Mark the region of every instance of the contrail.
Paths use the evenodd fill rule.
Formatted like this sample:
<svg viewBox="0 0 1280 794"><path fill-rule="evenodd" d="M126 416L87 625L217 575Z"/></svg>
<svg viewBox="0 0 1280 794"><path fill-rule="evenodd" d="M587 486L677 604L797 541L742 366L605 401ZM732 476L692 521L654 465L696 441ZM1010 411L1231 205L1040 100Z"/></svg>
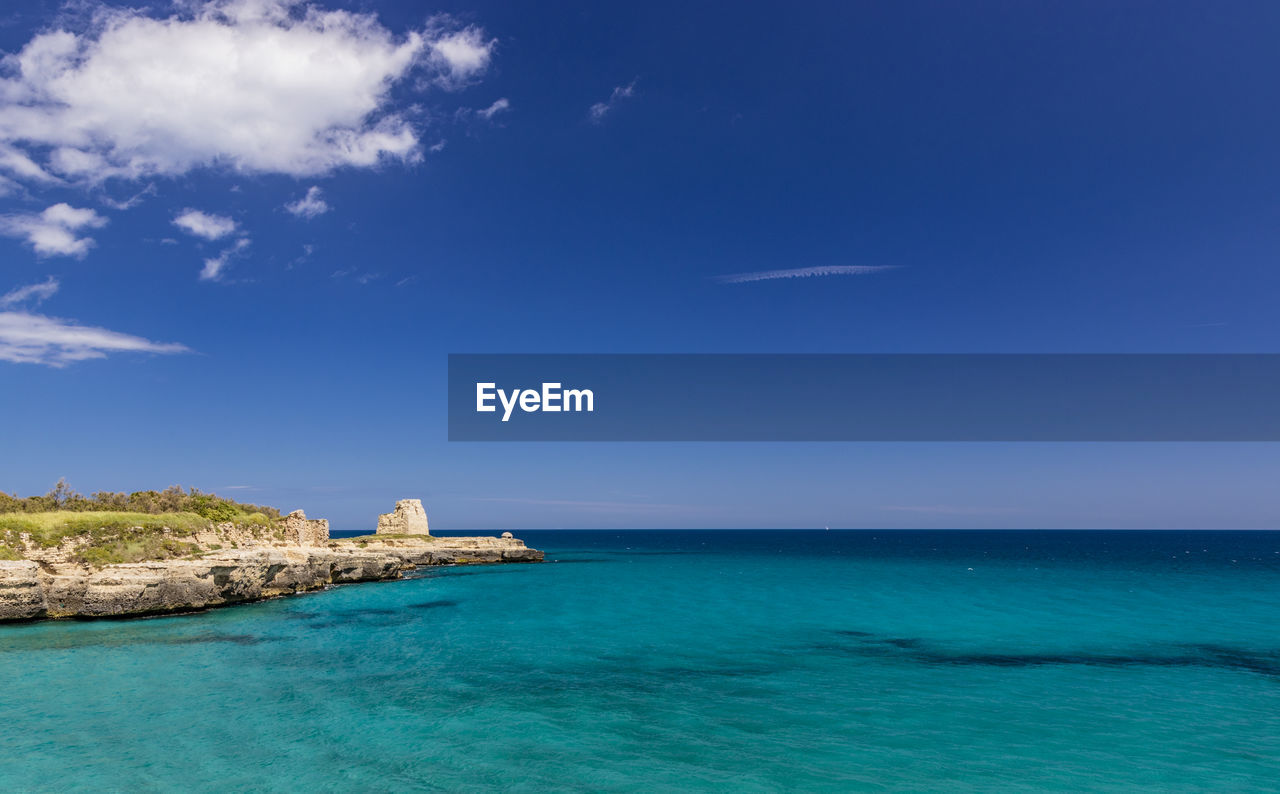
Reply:
<svg viewBox="0 0 1280 794"><path fill-rule="evenodd" d="M888 265L880 266L821 266L792 269L784 269L744 273L715 277L721 283L742 283L776 279L801 278L818 276L841 275L862 275L894 269L898 266Z"/></svg>

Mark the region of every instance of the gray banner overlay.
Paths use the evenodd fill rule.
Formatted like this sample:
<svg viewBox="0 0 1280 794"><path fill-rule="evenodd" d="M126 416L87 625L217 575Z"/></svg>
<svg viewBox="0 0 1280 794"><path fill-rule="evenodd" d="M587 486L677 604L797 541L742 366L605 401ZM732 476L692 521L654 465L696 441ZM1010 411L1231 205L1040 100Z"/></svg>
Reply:
<svg viewBox="0 0 1280 794"><path fill-rule="evenodd" d="M1043 354L1027 355L699 354L547 355L459 354L449 355L449 439L453 441L1280 441L1280 354Z"/></svg>

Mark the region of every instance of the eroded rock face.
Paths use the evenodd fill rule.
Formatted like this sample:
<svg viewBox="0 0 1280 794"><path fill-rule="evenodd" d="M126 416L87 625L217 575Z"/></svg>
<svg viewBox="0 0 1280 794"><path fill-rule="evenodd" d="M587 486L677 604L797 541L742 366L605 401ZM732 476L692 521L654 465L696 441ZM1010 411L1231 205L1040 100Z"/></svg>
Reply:
<svg viewBox="0 0 1280 794"><path fill-rule="evenodd" d="M42 617L46 611L45 596L39 580L39 567L36 562L28 560L10 561L0 561L0 619L21 620Z"/></svg>
<svg viewBox="0 0 1280 794"><path fill-rule="evenodd" d="M80 564L40 564L32 560L0 561L0 621L68 617L123 617L188 611L264 599L318 589L332 584L397 579L406 570L422 565L533 562L543 560L542 552L529 548L519 539L482 538L386 537L370 535L311 546L264 546L208 552L198 558L110 565L95 569Z"/></svg>
<svg viewBox="0 0 1280 794"><path fill-rule="evenodd" d="M397 501L394 512L379 515L376 534L392 534L429 535L428 519L421 501L417 499L405 499Z"/></svg>

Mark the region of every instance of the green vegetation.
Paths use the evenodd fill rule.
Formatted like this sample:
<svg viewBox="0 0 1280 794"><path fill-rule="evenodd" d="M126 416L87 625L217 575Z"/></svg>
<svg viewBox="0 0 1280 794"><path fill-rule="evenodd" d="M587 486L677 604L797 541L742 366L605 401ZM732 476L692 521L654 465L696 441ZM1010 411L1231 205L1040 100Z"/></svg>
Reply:
<svg viewBox="0 0 1280 794"><path fill-rule="evenodd" d="M53 489L43 496L20 497L0 492L0 514L21 513L42 513L54 511L87 512L109 511L151 514L192 513L216 522L253 523L267 524L281 516L276 508L242 503L205 493L193 488L188 491L181 486L172 486L162 491L139 491L131 493L100 491L86 497L74 490L61 478Z"/></svg>
<svg viewBox="0 0 1280 794"><path fill-rule="evenodd" d="M69 537L107 533L117 533L132 529L154 532L168 528L173 535L189 535L211 526L211 521L193 513L176 513L157 515L128 512L86 512L56 511L44 513L24 514L0 514L0 534L10 536L15 533L27 533L34 545L48 548L57 546Z"/></svg>
<svg viewBox="0 0 1280 794"><path fill-rule="evenodd" d="M70 538L84 538L71 557L80 562L98 565L189 556L201 550L196 544L183 540L218 523L229 522L239 526L274 529L280 514L277 509L242 503L176 485L163 491L143 491L130 494L100 492L84 498L61 480L47 495L22 498L0 492L0 559L22 559L24 548L55 548Z"/></svg>

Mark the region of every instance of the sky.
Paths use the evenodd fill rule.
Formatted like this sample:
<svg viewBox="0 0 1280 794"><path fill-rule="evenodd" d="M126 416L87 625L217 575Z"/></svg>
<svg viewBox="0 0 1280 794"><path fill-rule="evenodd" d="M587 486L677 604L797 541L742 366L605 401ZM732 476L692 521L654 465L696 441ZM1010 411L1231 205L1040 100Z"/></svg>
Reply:
<svg viewBox="0 0 1280 794"><path fill-rule="evenodd" d="M187 486L330 519L335 529L366 529L399 498L422 497L435 528L806 527L1280 527L1280 446L1273 444L448 443L444 393L448 353L730 353L1279 352L1280 106L1275 102L1280 8L1273 3L920 2L680 4L207 1L129 5L81 0L6 5L0 23L0 491L43 494L61 476L83 492Z"/></svg>

